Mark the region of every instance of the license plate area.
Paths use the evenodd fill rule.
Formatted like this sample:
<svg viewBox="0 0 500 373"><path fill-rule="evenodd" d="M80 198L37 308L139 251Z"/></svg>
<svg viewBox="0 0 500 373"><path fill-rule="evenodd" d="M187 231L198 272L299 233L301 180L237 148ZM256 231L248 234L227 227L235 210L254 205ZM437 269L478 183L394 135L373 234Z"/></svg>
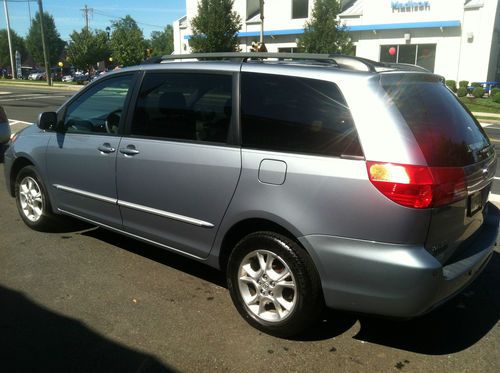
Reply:
<svg viewBox="0 0 500 373"><path fill-rule="evenodd" d="M480 191L473 194L468 197L468 202L467 206L468 206L467 210L467 214L470 218L472 216L482 209L482 192Z"/></svg>

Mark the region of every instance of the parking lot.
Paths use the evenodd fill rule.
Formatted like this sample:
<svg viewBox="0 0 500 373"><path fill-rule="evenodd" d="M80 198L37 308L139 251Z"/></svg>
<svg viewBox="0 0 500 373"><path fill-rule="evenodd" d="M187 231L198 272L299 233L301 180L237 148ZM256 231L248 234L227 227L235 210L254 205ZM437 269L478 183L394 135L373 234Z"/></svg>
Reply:
<svg viewBox="0 0 500 373"><path fill-rule="evenodd" d="M0 164L0 339L0 371L130 372L169 371L196 372L224 371L235 372L279 371L344 372L372 371L433 372L500 372L500 252L498 248L486 269L471 287L442 307L423 317L408 322L332 311L325 312L321 322L296 339L279 339L263 334L247 325L232 305L223 274L201 264L152 246L97 228L72 221L51 233L34 232L25 226L18 215L14 200L7 195L2 164ZM12 129L17 130L34 121L38 112L53 110L74 93L66 90L0 86L0 102L12 120ZM500 124L485 127L497 148L500 143ZM500 195L500 182L493 189L494 196Z"/></svg>

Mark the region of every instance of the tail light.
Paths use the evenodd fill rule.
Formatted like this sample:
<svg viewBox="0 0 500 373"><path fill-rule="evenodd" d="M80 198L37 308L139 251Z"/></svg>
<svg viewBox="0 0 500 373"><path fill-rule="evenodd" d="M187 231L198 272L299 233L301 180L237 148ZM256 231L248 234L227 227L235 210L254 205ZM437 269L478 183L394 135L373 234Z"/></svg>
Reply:
<svg viewBox="0 0 500 373"><path fill-rule="evenodd" d="M435 207L449 204L467 198L467 187L464 169L460 167L431 167L367 161L368 176L373 185L388 198L401 205L414 208L422 208Z"/></svg>

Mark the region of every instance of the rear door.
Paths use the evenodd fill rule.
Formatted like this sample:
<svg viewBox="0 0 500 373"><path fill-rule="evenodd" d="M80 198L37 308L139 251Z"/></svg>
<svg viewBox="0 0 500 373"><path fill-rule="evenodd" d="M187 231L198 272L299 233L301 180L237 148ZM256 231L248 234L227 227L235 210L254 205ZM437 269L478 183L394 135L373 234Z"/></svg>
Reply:
<svg viewBox="0 0 500 373"><path fill-rule="evenodd" d="M231 200L239 178L241 166L240 149L229 140L232 136L230 129L234 127L236 117L233 113L233 73L189 72L147 72L144 77L129 130L118 149L117 170L118 201L125 229L132 233L169 247L200 257L208 255L218 227Z"/></svg>
<svg viewBox="0 0 500 373"><path fill-rule="evenodd" d="M480 125L464 105L457 99L453 93L442 84L437 76L404 74L382 75L382 84L389 97L412 132L429 166L447 169L463 169L467 191L465 198L446 206L433 209L426 248L442 262L446 262L454 254L461 244L467 241L483 225L487 211L487 201L496 168L496 157L494 148Z"/></svg>

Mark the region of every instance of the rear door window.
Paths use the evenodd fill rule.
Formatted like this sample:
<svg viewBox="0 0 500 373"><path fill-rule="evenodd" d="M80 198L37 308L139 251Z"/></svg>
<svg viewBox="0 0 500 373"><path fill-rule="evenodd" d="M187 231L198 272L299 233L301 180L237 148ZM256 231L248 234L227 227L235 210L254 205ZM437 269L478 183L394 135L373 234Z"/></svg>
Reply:
<svg viewBox="0 0 500 373"><path fill-rule="evenodd" d="M449 89L448 89L434 77L430 77L425 80L418 77L409 75L405 77L396 75L383 77L382 84L387 93L389 102L395 105L413 133L429 166L438 167L461 167L478 162L490 156L493 152L488 139L480 125Z"/></svg>
<svg viewBox="0 0 500 373"><path fill-rule="evenodd" d="M339 89L334 83L320 80L277 75L250 73L242 73L241 102L242 143L244 147L268 150L336 156L346 155L363 156L349 108Z"/></svg>

